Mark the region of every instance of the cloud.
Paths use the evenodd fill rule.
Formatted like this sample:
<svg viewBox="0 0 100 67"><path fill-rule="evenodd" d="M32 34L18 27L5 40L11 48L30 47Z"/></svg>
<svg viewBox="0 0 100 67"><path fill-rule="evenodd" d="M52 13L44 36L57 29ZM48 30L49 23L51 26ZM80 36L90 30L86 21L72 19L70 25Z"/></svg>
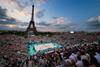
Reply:
<svg viewBox="0 0 100 67"><path fill-rule="evenodd" d="M40 4L46 3L48 1L46 0L0 0L0 7L1 5L0 10L0 24L12 24L12 23L16 24L17 27L21 28L25 28L29 25L26 23L30 21L31 13L31 7L33 4L34 2L35 6L35 14L36 18L39 19L43 17L44 16L44 12L45 10L41 8L42 9L39 8ZM1 19L2 16L3 19ZM36 7L37 6L38 4L38 7ZM3 18L6 17L8 18Z"/></svg>
<svg viewBox="0 0 100 67"><path fill-rule="evenodd" d="M28 6L30 6L34 4L36 5L40 5L45 3L49 0L7 0L10 2L15 2L17 4L19 4L17 5L21 8L24 8Z"/></svg>
<svg viewBox="0 0 100 67"><path fill-rule="evenodd" d="M7 17L6 13L6 9L3 9L0 5L0 18L6 18Z"/></svg>
<svg viewBox="0 0 100 67"><path fill-rule="evenodd" d="M24 22L19 22L21 21L17 22L16 27L22 29L26 29L29 24L30 23Z"/></svg>
<svg viewBox="0 0 100 67"><path fill-rule="evenodd" d="M36 25L43 26L48 26L52 25L47 23L43 21L42 22L36 23Z"/></svg>
<svg viewBox="0 0 100 67"><path fill-rule="evenodd" d="M56 31L60 32L67 31L76 30L77 29L77 25L73 23L72 22L69 18L65 17L55 17L53 18L48 21L37 23L37 27L40 27L38 28L43 30L41 31L51 31L55 32Z"/></svg>
<svg viewBox="0 0 100 67"><path fill-rule="evenodd" d="M13 24L5 25L1 25L0 23L0 30L16 30L21 31L25 31L25 29L21 28L17 28L17 26Z"/></svg>
<svg viewBox="0 0 100 67"><path fill-rule="evenodd" d="M3 8L0 6L0 30L11 30L15 28L16 28L16 20L15 19L8 16L7 15L7 10Z"/></svg>
<svg viewBox="0 0 100 67"><path fill-rule="evenodd" d="M43 9L36 9L35 13L36 11L36 17L38 18L42 18L44 15L45 10Z"/></svg>
<svg viewBox="0 0 100 67"><path fill-rule="evenodd" d="M59 30L61 32L66 31L64 32L69 31L74 30L72 31L77 30L77 25L72 22L72 20L71 20L67 17L57 17L55 18L54 18L50 21L48 21L52 24L52 28L56 29L58 31Z"/></svg>
<svg viewBox="0 0 100 67"><path fill-rule="evenodd" d="M100 16L95 16L97 17L92 17L88 19L88 22L93 23L97 23L98 20L100 23Z"/></svg>
<svg viewBox="0 0 100 67"><path fill-rule="evenodd" d="M6 11L7 16L14 18L17 20L24 22L22 21L27 22L30 20L31 14L31 5L32 7L33 3L38 4L36 3L42 4L43 2L47 2L47 0L0 0L0 6L6 9L7 13ZM39 19L43 17L44 16L44 12L45 10L41 8L41 10L38 5L38 8L36 4L35 6L35 16Z"/></svg>
<svg viewBox="0 0 100 67"><path fill-rule="evenodd" d="M0 24L15 24L16 22L17 21L13 18L2 18L4 19L0 18Z"/></svg>
<svg viewBox="0 0 100 67"><path fill-rule="evenodd" d="M34 1L35 0L15 0L18 5L20 8L24 8L28 6L33 5Z"/></svg>
<svg viewBox="0 0 100 67"><path fill-rule="evenodd" d="M0 0L0 2L5 3L8 5L9 4L9 5L15 5L13 6L14 7L16 6L17 8L20 8L23 9L34 4L37 5L37 4L42 4L48 1L47 0ZM10 4L9 3L10 3ZM5 4L4 4L5 5Z"/></svg>
<svg viewBox="0 0 100 67"><path fill-rule="evenodd" d="M25 17L26 10L25 12L21 10L17 2L15 1L17 0L0 0L0 5L1 7L6 9L7 11L6 10L6 15L9 17L16 18L14 19L19 20L23 19L23 16L25 19L24 15Z"/></svg>
<svg viewBox="0 0 100 67"><path fill-rule="evenodd" d="M52 24L50 25L56 28L60 27L64 27L70 24L72 22L68 19L70 18L62 17L56 17L48 21L49 24Z"/></svg>
<svg viewBox="0 0 100 67"><path fill-rule="evenodd" d="M9 0L9 1L13 2L12 1L17 3L19 7L24 8L28 6L34 5L33 4L41 6L40 5L45 3L49 0Z"/></svg>
<svg viewBox="0 0 100 67"><path fill-rule="evenodd" d="M7 9L2 11L6 11L2 14L6 14L7 18L8 16L9 18L0 19L0 22L1 20L3 24L4 22L10 24L10 25L3 25L3 28L6 26L7 28L16 27L12 29L26 29L29 23L31 15L31 6L34 2L35 4L37 7L36 7L35 8L35 15L37 19L40 19L45 16L44 15L45 10L41 8L42 9L38 8L36 8L38 7L42 4L46 3L48 0L0 0L0 5L2 8L0 9L5 9L3 8ZM75 29L76 26L75 26L69 18L65 17L55 17L47 21L43 21L38 23L36 23L36 25L39 30L43 30L44 28L44 30L55 31L66 31L70 30ZM16 25L17 26L13 26L11 23L11 22ZM9 23L7 22L8 20L9 22Z"/></svg>
<svg viewBox="0 0 100 67"><path fill-rule="evenodd" d="M49 0L35 0L38 5L40 5L47 2Z"/></svg>
<svg viewBox="0 0 100 67"><path fill-rule="evenodd" d="M14 18L8 17L6 13L7 13L7 10L2 8L0 5L0 24L15 24L16 20Z"/></svg>
<svg viewBox="0 0 100 67"><path fill-rule="evenodd" d="M87 24L87 29L91 31L98 31L99 30L100 32L100 16L95 16L97 17L92 17L88 19Z"/></svg>
<svg viewBox="0 0 100 67"><path fill-rule="evenodd" d="M44 25L57 26L66 25L72 22L67 18L63 17L55 17L47 21L38 23L38 25Z"/></svg>

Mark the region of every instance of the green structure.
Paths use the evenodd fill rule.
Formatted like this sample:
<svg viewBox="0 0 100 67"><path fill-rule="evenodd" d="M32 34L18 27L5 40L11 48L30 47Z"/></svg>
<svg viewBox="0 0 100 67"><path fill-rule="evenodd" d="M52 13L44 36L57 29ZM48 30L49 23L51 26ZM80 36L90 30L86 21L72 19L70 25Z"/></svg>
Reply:
<svg viewBox="0 0 100 67"><path fill-rule="evenodd" d="M42 54L48 53L55 50L56 49L62 48L64 47L59 44L55 42L29 42L31 43L27 43L27 45L28 55L31 56L37 54L37 53Z"/></svg>

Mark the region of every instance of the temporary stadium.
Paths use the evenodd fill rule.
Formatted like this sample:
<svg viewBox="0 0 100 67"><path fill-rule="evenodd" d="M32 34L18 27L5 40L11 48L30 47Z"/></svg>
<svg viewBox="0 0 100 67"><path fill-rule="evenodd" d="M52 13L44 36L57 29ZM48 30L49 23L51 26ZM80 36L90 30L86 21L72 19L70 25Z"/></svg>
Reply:
<svg viewBox="0 0 100 67"><path fill-rule="evenodd" d="M60 44L55 42L29 42L27 43L27 47L28 55L31 56L37 54L44 54L52 52L58 49L60 49L64 47Z"/></svg>

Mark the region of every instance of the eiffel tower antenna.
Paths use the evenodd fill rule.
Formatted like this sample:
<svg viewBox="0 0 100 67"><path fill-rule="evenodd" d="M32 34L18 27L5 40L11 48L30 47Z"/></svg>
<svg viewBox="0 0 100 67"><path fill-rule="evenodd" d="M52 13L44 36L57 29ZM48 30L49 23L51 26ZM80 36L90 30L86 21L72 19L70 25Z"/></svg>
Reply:
<svg viewBox="0 0 100 67"><path fill-rule="evenodd" d="M37 33L36 26L35 28L34 16L34 5L32 5L32 11L31 20L28 27L27 28L26 32L27 34L31 32L32 35L36 35Z"/></svg>
<svg viewBox="0 0 100 67"><path fill-rule="evenodd" d="M32 14L31 21L34 21L34 5L32 5Z"/></svg>

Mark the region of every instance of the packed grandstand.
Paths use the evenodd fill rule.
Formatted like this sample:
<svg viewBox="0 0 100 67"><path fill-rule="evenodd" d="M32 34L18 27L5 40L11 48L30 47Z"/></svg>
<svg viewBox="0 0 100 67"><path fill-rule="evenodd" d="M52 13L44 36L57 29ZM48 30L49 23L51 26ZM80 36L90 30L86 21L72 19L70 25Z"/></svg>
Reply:
<svg viewBox="0 0 100 67"><path fill-rule="evenodd" d="M100 67L100 33L93 33L79 32L71 33L67 32L65 33L57 33L50 36L32 36L28 38L22 37L24 36L19 36L15 34L5 34L0 35L0 67ZM37 48L37 53L30 55L29 55L27 46L27 44L31 38L31 42L42 43L42 45L37 46L35 46L35 51ZM53 50L46 53L38 53L40 49L40 47L38 46L42 46L41 49L41 50L54 47L53 46L53 45L51 44L55 42L64 47L62 48L51 49ZM51 45L51 47L48 47L47 44ZM43 44L46 43L46 44L44 47ZM33 48L32 49L33 51Z"/></svg>

